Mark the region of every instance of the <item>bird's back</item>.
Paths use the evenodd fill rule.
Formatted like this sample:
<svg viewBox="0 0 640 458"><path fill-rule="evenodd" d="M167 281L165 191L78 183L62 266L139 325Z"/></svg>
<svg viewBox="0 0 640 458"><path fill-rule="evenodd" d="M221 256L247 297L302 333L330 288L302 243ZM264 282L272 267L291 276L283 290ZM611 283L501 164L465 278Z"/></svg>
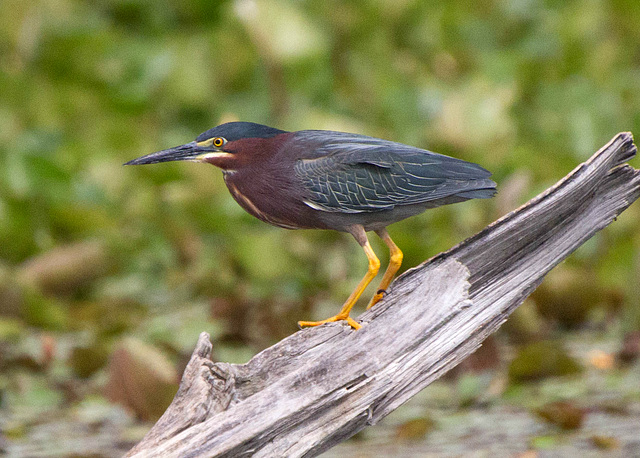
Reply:
<svg viewBox="0 0 640 458"><path fill-rule="evenodd" d="M333 214L332 219L344 224L352 220L356 224L370 225L378 218L385 225L420 212L425 209L475 198L490 198L496 193L496 184L489 178L491 173L476 164L402 144L360 135L328 131L301 131L292 136L292 142L301 139L309 146L306 157L298 159L295 165L295 172L306 190L305 204L319 211ZM352 217L338 217L339 213Z"/></svg>

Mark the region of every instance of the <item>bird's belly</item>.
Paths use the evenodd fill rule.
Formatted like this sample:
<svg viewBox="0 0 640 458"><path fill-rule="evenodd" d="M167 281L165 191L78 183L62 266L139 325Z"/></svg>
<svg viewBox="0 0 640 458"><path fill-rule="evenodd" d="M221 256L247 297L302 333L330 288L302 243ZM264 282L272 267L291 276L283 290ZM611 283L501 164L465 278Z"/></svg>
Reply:
<svg viewBox="0 0 640 458"><path fill-rule="evenodd" d="M356 225L364 227L365 231L372 231L382 229L389 225L420 213L426 209L424 205L413 205L409 206L399 206L388 210L370 211L355 213L325 212L319 212L318 218L324 225L327 228L339 231L348 232L350 228Z"/></svg>

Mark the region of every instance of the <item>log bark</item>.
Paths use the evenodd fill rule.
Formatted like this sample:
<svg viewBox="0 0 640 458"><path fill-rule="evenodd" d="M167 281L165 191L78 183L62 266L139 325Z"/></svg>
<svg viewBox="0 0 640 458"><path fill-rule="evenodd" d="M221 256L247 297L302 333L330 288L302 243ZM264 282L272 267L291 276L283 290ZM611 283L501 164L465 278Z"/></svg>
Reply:
<svg viewBox="0 0 640 458"><path fill-rule="evenodd" d="M129 452L129 456L315 456L378 421L472 353L540 283L547 272L598 231L610 223L640 196L640 172L625 164L637 152L630 133L621 133L557 184L462 243L398 277L383 300L358 318L363 327L357 331L339 322L302 330L253 357L247 364L213 363L209 358L211 347L207 334L202 333L172 405L142 441Z"/></svg>

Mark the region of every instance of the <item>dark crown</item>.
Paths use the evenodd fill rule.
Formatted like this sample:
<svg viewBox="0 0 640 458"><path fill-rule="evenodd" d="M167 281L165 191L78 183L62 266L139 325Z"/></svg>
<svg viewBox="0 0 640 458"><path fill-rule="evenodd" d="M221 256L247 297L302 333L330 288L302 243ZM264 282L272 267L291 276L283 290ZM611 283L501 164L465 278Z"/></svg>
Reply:
<svg viewBox="0 0 640 458"><path fill-rule="evenodd" d="M229 122L218 126L208 130L197 137L196 141L200 142L215 137L222 137L229 141L239 140L245 138L270 138L286 132L282 130L259 124L250 122Z"/></svg>

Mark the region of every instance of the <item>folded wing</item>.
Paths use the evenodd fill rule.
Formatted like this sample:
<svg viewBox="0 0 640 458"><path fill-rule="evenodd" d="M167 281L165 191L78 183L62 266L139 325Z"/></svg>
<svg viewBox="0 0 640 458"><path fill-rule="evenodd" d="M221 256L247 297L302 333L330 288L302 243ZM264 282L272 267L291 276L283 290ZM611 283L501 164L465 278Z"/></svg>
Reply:
<svg viewBox="0 0 640 458"><path fill-rule="evenodd" d="M298 160L295 166L295 172L308 192L306 204L315 209L331 212L356 213L389 210L397 206L425 203L452 196L456 196L464 199L492 197L495 193L495 183L489 179L491 173L476 164L397 143L359 135L324 131L306 131L307 136L317 132L318 141L322 141L318 157Z"/></svg>

